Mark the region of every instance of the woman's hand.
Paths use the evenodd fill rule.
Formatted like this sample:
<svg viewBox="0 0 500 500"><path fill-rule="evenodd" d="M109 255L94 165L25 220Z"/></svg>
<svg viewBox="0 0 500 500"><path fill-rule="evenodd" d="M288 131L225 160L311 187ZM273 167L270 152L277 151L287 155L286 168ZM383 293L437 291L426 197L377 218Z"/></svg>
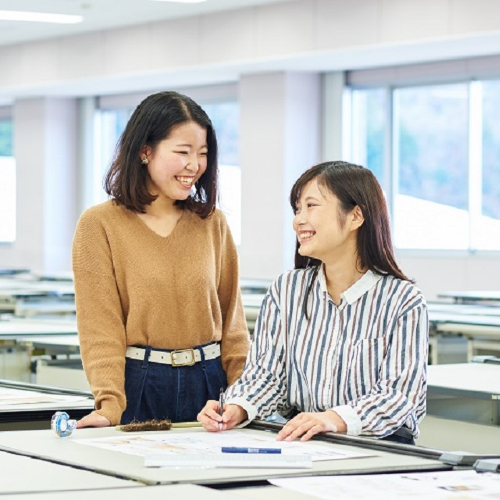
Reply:
<svg viewBox="0 0 500 500"><path fill-rule="evenodd" d="M197 420L201 423L204 429L208 431L214 432L222 430L228 430L234 427L234 426L247 419L247 413L241 406L233 404L224 404L222 417L219 413L219 402L214 400L209 400L197 416Z"/></svg>
<svg viewBox="0 0 500 500"><path fill-rule="evenodd" d="M111 425L111 422L105 417L101 415L95 411L83 417L79 420L77 422L76 428L93 427L106 427Z"/></svg>
<svg viewBox="0 0 500 500"><path fill-rule="evenodd" d="M347 426L340 416L334 411L328 410L324 412L301 413L286 423L278 434L277 441L292 441L300 437L302 442L310 439L316 434L328 432L347 432Z"/></svg>

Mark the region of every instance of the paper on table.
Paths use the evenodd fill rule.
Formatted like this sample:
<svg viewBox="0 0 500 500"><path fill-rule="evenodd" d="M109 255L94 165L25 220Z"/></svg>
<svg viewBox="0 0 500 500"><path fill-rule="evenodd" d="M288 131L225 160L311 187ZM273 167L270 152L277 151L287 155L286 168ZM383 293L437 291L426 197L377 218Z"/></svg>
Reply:
<svg viewBox="0 0 500 500"><path fill-rule="evenodd" d="M27 405L52 404L64 403L64 404L76 402L85 401L89 399L87 396L74 396L58 394L52 394L35 391L7 388L0 388L0 410L9 410L18 405Z"/></svg>
<svg viewBox="0 0 500 500"><path fill-rule="evenodd" d="M450 471L400 474L384 474L356 476L316 476L276 479L268 479L272 484L321 499L350 500L373 498L373 491L383 491L383 500L394 500L418 498L432 498L432 500L450 500L455 498L462 500L489 499L497 498L500 490L500 475L493 473L478 473L474 471Z"/></svg>
<svg viewBox="0 0 500 500"><path fill-rule="evenodd" d="M152 453L179 454L185 455L192 454L200 455L221 454L221 447L231 446L252 448L265 447L281 448L282 454L295 455L309 455L313 461L354 458L370 456L374 453L364 453L337 449L334 445L322 446L318 443L297 441L291 442L276 441L276 435L265 433L259 435L239 430L233 430L216 433L211 433L201 430L194 432L187 432L177 433L169 431L158 433L137 434L125 436L74 440L78 443L135 455L145 456Z"/></svg>

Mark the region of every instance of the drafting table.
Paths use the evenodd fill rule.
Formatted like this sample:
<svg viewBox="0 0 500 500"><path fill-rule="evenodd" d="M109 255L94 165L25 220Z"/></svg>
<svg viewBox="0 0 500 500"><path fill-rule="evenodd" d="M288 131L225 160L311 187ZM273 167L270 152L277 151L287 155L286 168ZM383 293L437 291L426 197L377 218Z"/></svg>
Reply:
<svg viewBox="0 0 500 500"><path fill-rule="evenodd" d="M500 427L489 425L462 421L451 418L445 418L427 414L419 426L421 432L417 442L418 446L426 447L443 450L459 450L472 453L481 454L498 454L500 449Z"/></svg>
<svg viewBox="0 0 500 500"><path fill-rule="evenodd" d="M50 429L50 421L53 414L57 411L66 411L72 419L79 419L94 409L94 402L91 392L78 391L10 381L0 379L0 390L9 389L27 391L27 397L40 398L46 398L47 402L24 403L0 406L0 430L37 429ZM75 400L64 401L64 396L73 396Z"/></svg>
<svg viewBox="0 0 500 500"><path fill-rule="evenodd" d="M112 488L138 486L137 482L104 475L82 470L24 456L0 451L0 467L2 479L0 483L0 498L10 498L9 493L30 492L40 492L68 490L80 490ZM15 498L19 498L16 494Z"/></svg>
<svg viewBox="0 0 500 500"><path fill-rule="evenodd" d="M186 500L242 500L247 499L262 500L266 499L275 500L317 500L317 498L287 489L270 486L265 486L257 488L240 488L228 490L222 490L191 484L171 485L139 486L125 488L108 488L104 490L89 489L81 491L49 491L41 493L2 495L2 500L87 500L91 499L122 500L169 500L173 499Z"/></svg>
<svg viewBox="0 0 500 500"><path fill-rule="evenodd" d="M243 294L259 294L264 295L267 291L271 285L273 281L264 279L260 279L240 278L240 289Z"/></svg>
<svg viewBox="0 0 500 500"><path fill-rule="evenodd" d="M428 303L430 330L431 364L438 364L438 335L459 335L467 338L467 348L466 358L469 362L479 349L491 352L500 352L500 306L484 306L457 304Z"/></svg>
<svg viewBox="0 0 500 500"><path fill-rule="evenodd" d="M0 319L0 340L16 340L20 338L32 337L34 340L37 336L60 335L68 335L76 337L77 331L76 320L72 319L46 318L33 319L17 318Z"/></svg>
<svg viewBox="0 0 500 500"><path fill-rule="evenodd" d="M21 274L26 274L30 272L28 269L24 269L4 268L0 268L0 276L4 277L7 276L11 277L14 276Z"/></svg>
<svg viewBox="0 0 500 500"><path fill-rule="evenodd" d="M449 470L450 467L438 461L441 452L422 450L418 447L378 441L373 439L342 436L330 436L331 441L323 440L315 440L319 447L333 447L346 451L370 452L370 456L355 458L313 462L312 469L263 469L239 468L191 469L145 468L143 456L128 454L78 443L78 439L105 437L114 437L123 440L139 434L122 432L113 428L78 428L69 438L59 438L50 430L4 432L0 434L0 450L12 452L114 476L133 479L148 484L193 483L204 485L248 481L261 481L269 477L278 477L319 474L357 474L392 471L431 470ZM247 428L240 431L255 437L261 436L268 429L275 429L272 424L261 423L261 428ZM200 428L193 429L174 429L166 432L171 433L194 432L207 432Z"/></svg>
<svg viewBox="0 0 500 500"><path fill-rule="evenodd" d="M31 366L37 349L45 349L45 355L56 361L58 355L64 354L66 359L72 355L79 357L79 353L76 320L64 317L48 318L16 318L5 315L0 318L0 343L3 363L0 378L24 381L32 381ZM75 386L72 388L82 388L82 386ZM53 386L52 382L46 383Z"/></svg>
<svg viewBox="0 0 500 500"><path fill-rule="evenodd" d="M254 329L256 320L258 316L263 300L265 295L256 293L242 293L242 299L244 310L245 315L249 331L252 333Z"/></svg>
<svg viewBox="0 0 500 500"><path fill-rule="evenodd" d="M441 292L436 295L440 298L444 298L451 299L457 303L467 303L490 302L496 302L500 303L500 291L449 291L445 292Z"/></svg>
<svg viewBox="0 0 500 500"><path fill-rule="evenodd" d="M151 500L180 499L185 500L242 500L242 497L236 493L211 489L207 487L189 484L177 485L161 485L145 487L122 480L122 485L118 487L94 487L95 482L93 476L86 488L81 488L76 491L49 491L36 493L4 495L1 496L2 500L88 500L92 498L99 499L106 498L106 500ZM60 474L66 474L65 470L70 468L60 465L58 470ZM98 474L86 473L96 477ZM293 500L293 498L287 497L288 500ZM273 488L273 490L278 490L278 488ZM63 483L66 484L66 478Z"/></svg>
<svg viewBox="0 0 500 500"><path fill-rule="evenodd" d="M453 419L491 425L500 425L500 365L484 363L463 363L459 364L429 365L428 373L427 414Z"/></svg>
<svg viewBox="0 0 500 500"><path fill-rule="evenodd" d="M28 279L5 278L0 280L0 310L7 312L11 312L19 316L30 316L42 314L74 314L76 310L74 296L74 288L73 283L50 280L51 281Z"/></svg>

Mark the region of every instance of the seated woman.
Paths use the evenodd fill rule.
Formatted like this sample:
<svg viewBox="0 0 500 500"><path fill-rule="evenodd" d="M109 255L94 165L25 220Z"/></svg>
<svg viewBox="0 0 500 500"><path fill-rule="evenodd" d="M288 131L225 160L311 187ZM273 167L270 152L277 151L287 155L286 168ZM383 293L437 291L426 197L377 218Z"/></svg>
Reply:
<svg viewBox="0 0 500 500"><path fill-rule="evenodd" d="M293 186L290 199L295 215L293 224L297 237L295 270L284 273L273 284L266 295L256 324L253 344L241 377L227 389L222 412L217 401L209 401L197 417L207 431L228 430L245 421L267 417L277 412L289 419L278 435L278 440L308 440L317 433L332 432L371 436L411 444L419 435L418 425L426 413L426 371L428 347L428 318L426 304L421 292L399 269L393 253L387 207L381 187L371 171L358 165L338 161L319 164L305 172Z"/></svg>

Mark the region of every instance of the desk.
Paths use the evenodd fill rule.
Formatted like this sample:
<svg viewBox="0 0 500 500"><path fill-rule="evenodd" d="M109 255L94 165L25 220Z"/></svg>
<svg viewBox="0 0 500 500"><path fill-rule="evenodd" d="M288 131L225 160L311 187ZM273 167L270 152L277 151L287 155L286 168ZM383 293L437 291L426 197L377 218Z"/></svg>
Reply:
<svg viewBox="0 0 500 500"><path fill-rule="evenodd" d="M79 357L79 353L76 320L63 318L40 319L15 318L6 316L0 320L0 341L2 357L0 359L0 378L26 382L33 381L31 376L32 354L38 348L43 348L50 359L55 364L57 355L64 354L66 359L73 354ZM70 388L88 390L88 385L83 373L78 375L74 369L72 373L65 373L70 377L74 374L78 379L78 384L65 387ZM58 376L50 378L42 377L36 382L48 385L58 385L56 380L65 380L62 370Z"/></svg>
<svg viewBox="0 0 500 500"><path fill-rule="evenodd" d="M351 438L344 436L330 436L331 441L321 440L314 441L319 447L333 447L346 451L371 452L369 457L314 462L312 469L189 469L145 468L143 456L126 454L119 451L99 448L78 443L78 439L106 437L114 437L122 440L132 435L110 428L96 428L94 429L78 429L68 438L58 438L51 430L6 432L0 433L0 450L12 452L113 476L132 479L147 484L193 483L202 485L259 481L267 478L319 474L358 474L378 472L399 471L449 470L451 467L441 463L437 459L441 453L418 449L418 447L378 441L366 438ZM247 428L242 431L255 437L262 436L266 429L274 429L271 424L261 423L262 429ZM206 432L202 428L196 429L173 429L167 433L197 432Z"/></svg>
<svg viewBox="0 0 500 500"><path fill-rule="evenodd" d="M76 419L80 418L93 410L94 406L93 398L90 392L67 390L58 388L15 382L4 380L0 380L0 389L10 389L26 391L30 397L36 398L40 397L53 396L54 400L45 402L29 403L25 403L13 405L2 405L0 413L0 431L8 430L31 429L50 429L50 423L52 415L57 411L67 411L71 419ZM78 398L78 400L64 401L62 396L72 396Z"/></svg>
<svg viewBox="0 0 500 500"><path fill-rule="evenodd" d="M241 293L246 294L260 294L262 295L266 293L268 289L271 285L273 281L265 279L258 279L240 278L240 287Z"/></svg>
<svg viewBox="0 0 500 500"><path fill-rule="evenodd" d="M500 425L500 365L481 363L466 363L462 364L430 365L428 371L427 414L453 419L491 425Z"/></svg>
<svg viewBox="0 0 500 500"><path fill-rule="evenodd" d="M0 279L0 310L13 313L17 316L30 316L42 314L75 314L76 310L74 296L74 288L73 283L53 281L44 281L29 279L21 279L12 278L8 279Z"/></svg>
<svg viewBox="0 0 500 500"><path fill-rule="evenodd" d="M136 486L123 488L128 485L122 485L118 488L114 487L108 487L103 491L104 487L91 487L94 481L90 481L85 489L85 485L78 491L53 491L39 492L24 494L9 494L1 495L2 500L86 500L93 499L98 500L102 499L111 500L164 500L168 499L191 500L242 500L242 497L238 494L226 491L220 491L201 486L188 484L180 485L161 485L145 487L132 484L129 486ZM58 466L58 471L59 475L65 474L69 467ZM287 497L287 500L293 500L293 498ZM278 490L278 488L273 488L273 490ZM306 498L302 495L301 499ZM277 500L275 496L273 500Z"/></svg>
<svg viewBox="0 0 500 500"><path fill-rule="evenodd" d="M436 295L440 298L444 298L451 299L457 303L467 303L490 302L500 302L500 291L448 291L446 292L441 292Z"/></svg>
<svg viewBox="0 0 500 500"><path fill-rule="evenodd" d="M265 294L259 293L242 293L242 299L244 310L245 315L249 331L252 333L255 327L255 323L259 313Z"/></svg>
<svg viewBox="0 0 500 500"><path fill-rule="evenodd" d="M0 467L2 479L0 483L0 498L10 498L3 494L25 492L36 492L68 490L86 490L91 488L98 489L137 486L138 483L132 481L63 466L49 462L28 457L0 451Z"/></svg>
<svg viewBox="0 0 500 500"><path fill-rule="evenodd" d="M444 304L428 303L430 329L431 363L438 364L438 355L437 338L439 334L448 335L463 335L467 340L467 358L468 362L481 350L490 352L500 352L500 307L484 307L456 304Z"/></svg>
<svg viewBox="0 0 500 500"><path fill-rule="evenodd" d="M500 447L500 426L495 426L462 421L452 418L446 418L427 414L419 426L421 432L417 442L418 447L419 446L450 451L456 450L479 454L498 454Z"/></svg>
<svg viewBox="0 0 500 500"><path fill-rule="evenodd" d="M36 319L12 318L0 319L0 340L16 340L21 337L31 337L53 335L72 335L76 337L77 331L76 320L72 319L62 319L54 318L48 319L44 318Z"/></svg>

